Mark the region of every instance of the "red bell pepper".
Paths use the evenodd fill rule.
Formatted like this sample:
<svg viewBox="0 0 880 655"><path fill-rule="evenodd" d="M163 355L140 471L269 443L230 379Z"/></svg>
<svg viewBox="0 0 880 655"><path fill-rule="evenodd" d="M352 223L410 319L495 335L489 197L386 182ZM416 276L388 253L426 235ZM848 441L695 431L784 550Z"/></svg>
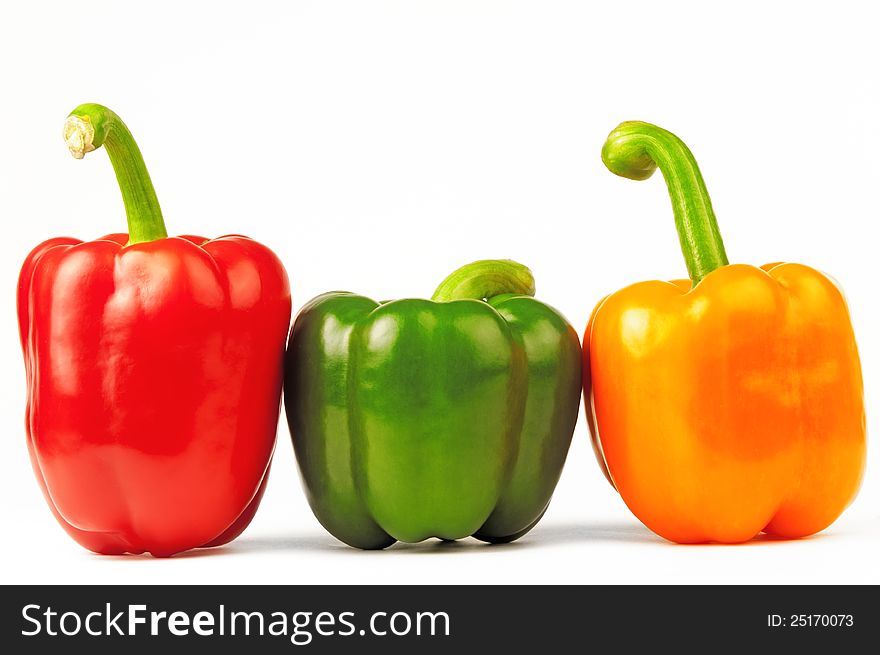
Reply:
<svg viewBox="0 0 880 655"><path fill-rule="evenodd" d="M33 250L22 266L18 289L19 324L28 386L26 425L32 465L52 512L66 531L85 548L104 554L143 553L166 556L196 547L220 545L236 538L250 522L262 496L274 447L280 404L283 355L291 305L287 274L277 257L267 247L240 235L209 240L194 236L168 237L158 202L139 150L125 124L108 108L88 103L73 110L65 125L65 138L75 158L104 145L116 173L125 207L130 234L112 234L87 243L69 238L50 239Z"/></svg>

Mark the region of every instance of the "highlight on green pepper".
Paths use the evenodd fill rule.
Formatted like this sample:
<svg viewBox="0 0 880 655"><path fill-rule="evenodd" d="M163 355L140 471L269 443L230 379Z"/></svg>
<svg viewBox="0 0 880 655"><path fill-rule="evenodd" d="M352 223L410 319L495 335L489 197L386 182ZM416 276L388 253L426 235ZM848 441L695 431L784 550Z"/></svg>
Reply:
<svg viewBox="0 0 880 655"><path fill-rule="evenodd" d="M441 283L431 300L407 299L381 303L349 292L329 292L314 299L301 310L290 332L286 357L285 405L295 451L309 503L321 524L340 541L362 549L382 549L398 541L417 542L433 537L452 541L470 536L492 543L510 542L530 531L545 512L565 461L577 417L581 384L581 356L578 334L558 311L534 299L534 280L528 268L510 260L482 260L460 268Z"/></svg>

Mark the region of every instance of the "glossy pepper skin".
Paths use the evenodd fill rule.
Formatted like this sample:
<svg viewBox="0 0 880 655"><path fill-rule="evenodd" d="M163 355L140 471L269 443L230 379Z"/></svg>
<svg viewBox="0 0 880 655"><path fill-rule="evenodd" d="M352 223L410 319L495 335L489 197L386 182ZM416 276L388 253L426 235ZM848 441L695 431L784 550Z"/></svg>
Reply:
<svg viewBox="0 0 880 655"><path fill-rule="evenodd" d="M787 539L810 535L830 525L853 500L860 485L866 454L865 418L860 364L847 306L840 288L826 275L801 264L774 263L760 267L728 263L706 188L690 150L673 134L647 123L629 122L610 133L602 157L611 172L633 179L646 179L659 165L668 186L691 280L642 282L610 295L595 308L585 336L585 395L595 447L610 480L634 514L657 534L676 542L744 542L762 532Z"/></svg>
<svg viewBox="0 0 880 655"><path fill-rule="evenodd" d="M452 541L472 535L488 542L509 542L523 535L537 523L547 506L565 460L578 412L581 380L580 349L577 334L558 312L533 298L534 282L527 268L509 261L486 260L458 269L438 289L433 300L409 299L380 303L352 293L336 292L316 297L300 311L289 336L285 377L285 408L304 485L314 514L327 530L343 542L362 549L379 549L400 541L417 542L433 536Z"/></svg>
<svg viewBox="0 0 880 655"><path fill-rule="evenodd" d="M83 105L72 113L65 132L75 156L104 143L113 162L123 193L131 234L112 234L87 243L67 238L50 239L33 250L22 267L18 290L19 323L28 387L26 426L32 467L53 513L64 529L84 547L102 554L144 553L165 557L195 547L220 545L233 539L250 523L262 495L274 446L280 402L284 341L290 317L290 294L285 270L271 250L244 236L227 236L212 240L191 236L165 238L161 213L140 155L125 126L111 111L96 105Z"/></svg>

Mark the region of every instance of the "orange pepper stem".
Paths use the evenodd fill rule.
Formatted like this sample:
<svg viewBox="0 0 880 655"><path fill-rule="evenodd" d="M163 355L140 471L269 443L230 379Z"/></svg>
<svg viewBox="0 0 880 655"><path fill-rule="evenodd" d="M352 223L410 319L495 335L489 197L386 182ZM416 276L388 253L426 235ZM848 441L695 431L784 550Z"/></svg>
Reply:
<svg viewBox="0 0 880 655"><path fill-rule="evenodd" d="M708 192L695 159L689 149L678 137L664 129L646 122L628 121L621 124L610 133L602 149L602 159L608 169L616 175L635 180L647 180L658 167L665 178L671 200L680 243L690 277L694 286L715 269L727 265L728 261Z"/></svg>

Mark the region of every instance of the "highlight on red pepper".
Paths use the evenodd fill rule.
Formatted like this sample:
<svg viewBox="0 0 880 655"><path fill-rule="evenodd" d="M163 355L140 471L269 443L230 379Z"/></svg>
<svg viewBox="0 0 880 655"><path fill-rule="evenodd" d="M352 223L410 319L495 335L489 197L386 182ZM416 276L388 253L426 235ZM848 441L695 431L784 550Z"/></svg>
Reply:
<svg viewBox="0 0 880 655"><path fill-rule="evenodd" d="M348 292L331 292L315 298L299 312L290 333L285 374L285 407L304 486L316 518L339 540L362 549L382 549L397 541L416 542L432 537L454 540L472 535L487 542L510 542L524 535L539 521L549 503L567 455L580 404L581 364L579 336L560 313L534 298L534 278L527 267L508 260L482 260L460 268L447 277L429 300L411 298L382 303Z"/></svg>
<svg viewBox="0 0 880 655"><path fill-rule="evenodd" d="M64 125L64 139L76 159L104 145L117 176L128 223L128 234L111 234L87 243L68 237L53 238L37 246L25 260L18 283L18 316L27 380L26 432L32 465L50 508L65 531L86 549L105 554L144 553L165 557L188 549L226 544L240 534L251 521L263 494L274 446L280 402L284 345L292 307L287 276L281 262L268 248L244 236L226 236L211 240L197 236L168 237L159 204L138 147L120 117L102 105L84 103L72 112Z"/></svg>
<svg viewBox="0 0 880 655"><path fill-rule="evenodd" d="M759 267L729 263L706 188L694 158L683 142L666 130L643 122L624 122L609 135L602 152L603 162L615 175L644 181L659 167L665 178L690 280L640 282L608 296L595 308L584 338L585 397L594 445L601 465L631 511L654 532L674 542L744 542L763 532L777 537L796 538L812 534L829 526L856 497L865 464L866 430L860 362L846 302L838 284L821 272L800 264L774 263Z"/></svg>

